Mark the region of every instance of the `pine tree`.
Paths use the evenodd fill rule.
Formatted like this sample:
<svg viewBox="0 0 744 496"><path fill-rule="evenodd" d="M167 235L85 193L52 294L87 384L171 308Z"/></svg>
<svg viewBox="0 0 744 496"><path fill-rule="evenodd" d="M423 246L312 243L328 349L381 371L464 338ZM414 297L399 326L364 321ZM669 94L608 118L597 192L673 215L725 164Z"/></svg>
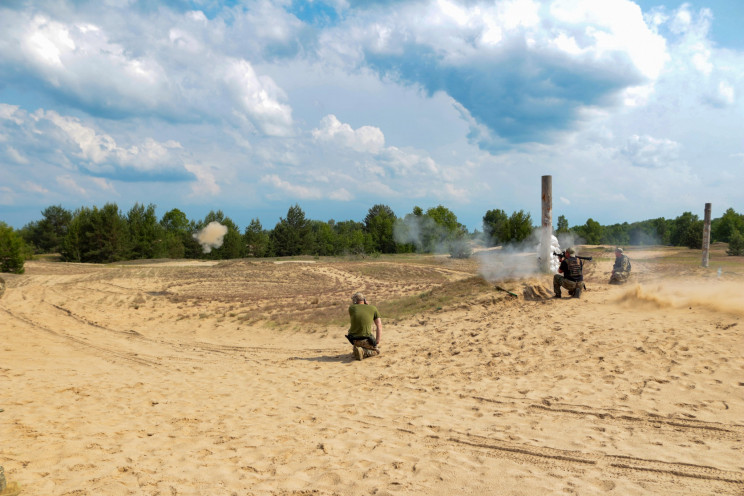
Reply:
<svg viewBox="0 0 744 496"><path fill-rule="evenodd" d="M25 251L26 251L25 244L21 236L14 231L14 229L3 222L0 222L0 272L6 272L20 274L24 273Z"/></svg>

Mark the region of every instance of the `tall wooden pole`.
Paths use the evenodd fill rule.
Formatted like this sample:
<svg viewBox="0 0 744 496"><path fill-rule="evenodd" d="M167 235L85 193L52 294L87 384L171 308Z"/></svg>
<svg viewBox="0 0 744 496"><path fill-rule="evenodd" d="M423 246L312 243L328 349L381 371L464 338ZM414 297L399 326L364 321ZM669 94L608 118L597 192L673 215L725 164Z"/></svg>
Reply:
<svg viewBox="0 0 744 496"><path fill-rule="evenodd" d="M709 265L709 249L710 245L711 223L711 203L705 203L704 224L702 246L702 266L707 268Z"/></svg>
<svg viewBox="0 0 744 496"><path fill-rule="evenodd" d="M541 247L539 255L540 261L540 269L544 272L550 272L550 267L552 244L552 176L546 175L542 177L542 193L541 197L542 203Z"/></svg>

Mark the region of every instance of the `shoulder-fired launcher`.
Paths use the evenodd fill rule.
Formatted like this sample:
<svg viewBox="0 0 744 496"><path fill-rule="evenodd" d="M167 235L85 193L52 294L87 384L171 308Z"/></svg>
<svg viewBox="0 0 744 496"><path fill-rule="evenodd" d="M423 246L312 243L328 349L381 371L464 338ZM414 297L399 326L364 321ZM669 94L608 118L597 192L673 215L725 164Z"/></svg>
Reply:
<svg viewBox="0 0 744 496"><path fill-rule="evenodd" d="M554 251L553 255L558 257L561 258L566 258L565 250L564 252L556 253ZM587 261L592 261L592 257L576 256L576 258Z"/></svg>

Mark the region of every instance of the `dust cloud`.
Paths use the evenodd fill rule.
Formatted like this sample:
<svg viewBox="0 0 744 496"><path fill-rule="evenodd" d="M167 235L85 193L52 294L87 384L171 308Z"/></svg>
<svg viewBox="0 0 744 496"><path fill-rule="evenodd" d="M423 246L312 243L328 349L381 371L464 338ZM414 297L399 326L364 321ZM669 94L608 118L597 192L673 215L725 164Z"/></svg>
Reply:
<svg viewBox="0 0 744 496"><path fill-rule="evenodd" d="M204 253L210 253L212 249L216 249L221 247L225 236L228 230L228 228L218 222L213 221L200 231L193 235L202 247Z"/></svg>
<svg viewBox="0 0 744 496"><path fill-rule="evenodd" d="M644 286L639 284L625 292L617 301L624 306L633 307L640 305L650 308L688 308L692 309L701 308L708 310L740 316L744 316L744 296L741 291L741 284L729 281L667 280L651 286Z"/></svg>

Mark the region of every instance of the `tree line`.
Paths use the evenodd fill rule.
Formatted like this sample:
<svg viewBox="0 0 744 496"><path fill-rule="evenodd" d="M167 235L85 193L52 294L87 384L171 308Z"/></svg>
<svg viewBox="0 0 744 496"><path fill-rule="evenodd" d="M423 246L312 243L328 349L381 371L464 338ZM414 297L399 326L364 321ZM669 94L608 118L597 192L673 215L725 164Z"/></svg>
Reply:
<svg viewBox="0 0 744 496"><path fill-rule="evenodd" d="M58 205L48 207L41 212L42 219L28 223L17 232L1 222L3 236L7 237L9 248L5 257L16 262L2 270L15 271L21 266L17 261L42 253L59 253L63 261L74 262L107 263L126 260L163 258L222 259L252 257L275 257L305 255L327 256L342 255L365 255L381 253L429 252L439 249L438 242L447 248L450 243L467 236L467 230L450 210L440 205L424 212L419 206L401 220L390 207L380 204L370 208L364 220L324 221L308 219L299 205L293 205L272 229L265 229L256 217L241 231L238 225L220 210L209 212L204 219L191 220L179 209L168 210L159 220L155 214L156 205L135 204L128 212L122 212L115 203L108 203L101 207L82 207L73 212ZM199 236L205 228L216 221L224 230L218 243L206 250Z"/></svg>
<svg viewBox="0 0 744 496"><path fill-rule="evenodd" d="M127 212L122 212L114 202L101 207L82 207L72 212L59 205L48 207L41 212L42 218L16 230L0 221L0 271L22 273L24 261L39 253L59 253L65 262L107 263L128 260L163 258L226 259L252 257L363 255L379 253L447 252L454 257L469 257L476 242L486 246L513 245L528 242L535 228L530 215L522 210L508 214L502 209L488 210L482 218L482 231L469 232L452 211L441 205L424 210L417 206L403 217L398 217L388 205L379 204L371 207L363 221L324 221L308 219L298 204L293 205L272 229L265 229L256 217L243 230L220 210L210 212L202 220L191 220L179 209L170 209L158 220L155 205L136 204ZM566 217L559 215L555 232L556 236L569 235L580 244L643 245L670 245L702 248L703 221L689 211L672 220L662 218L604 226L590 218L582 225L569 227ZM710 240L729 243L729 255L744 255L744 216L729 208L722 217L712 220ZM220 242L205 250L199 234L213 222L223 226Z"/></svg>
<svg viewBox="0 0 744 496"><path fill-rule="evenodd" d="M704 221L690 212L685 212L674 219L657 218L638 222L616 224L604 226L590 218L582 225L569 228L568 223L564 216L558 216L556 235L572 234L580 238L583 244L636 245L659 245L684 246L693 249L702 249ZM744 215L736 213L733 208L728 208L722 216L711 220L711 242L721 242L729 244L728 255L744 255Z"/></svg>

